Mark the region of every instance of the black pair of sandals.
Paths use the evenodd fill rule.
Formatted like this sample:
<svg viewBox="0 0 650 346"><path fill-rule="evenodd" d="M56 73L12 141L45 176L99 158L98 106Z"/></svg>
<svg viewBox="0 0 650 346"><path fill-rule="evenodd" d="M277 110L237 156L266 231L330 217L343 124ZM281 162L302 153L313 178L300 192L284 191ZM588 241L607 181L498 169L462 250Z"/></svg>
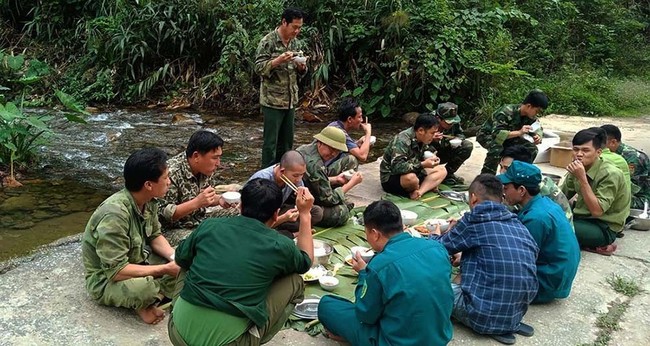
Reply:
<svg viewBox="0 0 650 346"><path fill-rule="evenodd" d="M534 335L534 328L531 326L521 322L518 329L514 333L510 333L497 335L488 335L493 339L503 344L510 345L515 344L516 340L515 333L523 336L529 337Z"/></svg>

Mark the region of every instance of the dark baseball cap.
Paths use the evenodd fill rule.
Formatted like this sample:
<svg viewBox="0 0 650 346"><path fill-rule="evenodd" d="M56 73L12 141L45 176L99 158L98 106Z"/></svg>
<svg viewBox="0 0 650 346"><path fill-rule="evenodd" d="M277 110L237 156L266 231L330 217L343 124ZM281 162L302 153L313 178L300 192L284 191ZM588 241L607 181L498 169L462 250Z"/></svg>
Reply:
<svg viewBox="0 0 650 346"><path fill-rule="evenodd" d="M457 114L457 110L458 106L451 102L447 102L438 104L436 112L439 117L446 122L452 124L460 123L461 119Z"/></svg>

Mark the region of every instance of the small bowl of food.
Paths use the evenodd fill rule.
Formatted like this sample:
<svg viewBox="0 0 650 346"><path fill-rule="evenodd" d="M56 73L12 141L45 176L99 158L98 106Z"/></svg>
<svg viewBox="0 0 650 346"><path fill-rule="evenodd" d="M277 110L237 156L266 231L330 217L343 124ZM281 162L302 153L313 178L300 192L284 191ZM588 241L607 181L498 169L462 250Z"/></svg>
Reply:
<svg viewBox="0 0 650 346"><path fill-rule="evenodd" d="M358 246L356 246L349 249L353 257L356 256L357 251L361 254L362 258L366 263L370 261L375 254L373 250L366 247Z"/></svg>
<svg viewBox="0 0 650 346"><path fill-rule="evenodd" d="M356 172L356 171L352 169L343 172L343 176L344 176L346 180L350 180L352 177Z"/></svg>
<svg viewBox="0 0 650 346"><path fill-rule="evenodd" d="M294 62L298 64L305 64L307 60L307 57L301 56L295 56L293 59Z"/></svg>
<svg viewBox="0 0 650 346"><path fill-rule="evenodd" d="M372 145L374 145L375 144L377 139L376 136L370 136L369 144Z"/></svg>
<svg viewBox="0 0 650 346"><path fill-rule="evenodd" d="M423 154L424 159L428 159L434 157L434 153L430 151L425 151Z"/></svg>
<svg viewBox="0 0 650 346"><path fill-rule="evenodd" d="M241 195L239 192L229 191L231 192L226 192L222 194L222 196L226 202L226 203L231 204L235 204L240 202L241 200Z"/></svg>
<svg viewBox="0 0 650 346"><path fill-rule="evenodd" d="M462 140L459 138L454 138L449 141L449 142L452 148L456 148L460 146L462 144Z"/></svg>
<svg viewBox="0 0 650 346"><path fill-rule="evenodd" d="M439 224L440 227L440 231L443 232L447 231L449 227L449 223L447 220L443 219L429 219L425 221L425 224L426 228L430 231L434 231Z"/></svg>
<svg viewBox="0 0 650 346"><path fill-rule="evenodd" d="M418 217L418 215L414 212L406 210L400 210L403 224L409 226L414 225Z"/></svg>
<svg viewBox="0 0 650 346"><path fill-rule="evenodd" d="M323 276L319 278L319 283L322 289L326 291L332 291L339 286L339 279L333 276Z"/></svg>

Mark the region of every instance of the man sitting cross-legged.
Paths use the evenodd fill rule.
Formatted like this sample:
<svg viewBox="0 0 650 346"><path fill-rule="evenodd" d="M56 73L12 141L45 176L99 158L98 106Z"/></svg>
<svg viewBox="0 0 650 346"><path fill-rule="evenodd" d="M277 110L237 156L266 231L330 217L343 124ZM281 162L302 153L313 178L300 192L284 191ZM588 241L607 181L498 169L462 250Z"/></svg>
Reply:
<svg viewBox="0 0 650 346"><path fill-rule="evenodd" d="M201 130L196 132L190 137L186 150L169 160L169 173L171 185L164 197L159 200L161 205L159 216L163 226L163 233L169 240L171 244L175 246L198 226L200 222L209 217L231 216L239 214L239 209L227 204L222 196L215 191L214 187L222 183L216 172L220 164L224 142L218 135L210 131ZM209 207L216 209L208 212Z"/></svg>
<svg viewBox="0 0 650 346"><path fill-rule="evenodd" d="M457 224L451 222L449 231L441 236L435 236L446 248L450 254L456 257L462 252L460 260L461 275L457 276L452 286L455 296L453 317L479 334L487 335L505 344L514 344L516 340L513 332L528 336L533 335L533 328L521 322L538 289L538 284L536 272L536 260L538 248L529 231L502 203L503 185L496 177L490 174L481 174L474 179L469 188L469 203L471 211L465 214ZM439 235L439 227L434 233Z"/></svg>
<svg viewBox="0 0 650 346"><path fill-rule="evenodd" d="M282 192L276 184L266 179L253 179L241 189L241 216L229 218L211 218L206 220L176 248L176 261L186 272L184 285L176 302L168 326L170 339L174 345L258 345L268 342L283 326L296 304L303 300L304 285L302 277L297 274L308 272L313 259L313 245L310 210L314 199L306 188L299 186L296 199L300 222L297 244L269 227L277 220L282 200Z"/></svg>
<svg viewBox="0 0 650 346"><path fill-rule="evenodd" d="M428 159L424 157L425 151L435 152L435 148L431 144L438 129L439 122L437 118L430 114L424 113L418 116L413 127L405 130L396 135L386 147L380 167L380 180L384 191L397 195L418 199L426 192L436 189L447 175L447 171L443 166L439 166L440 159L434 155Z"/></svg>
<svg viewBox="0 0 650 346"><path fill-rule="evenodd" d="M353 259L353 267L359 274L354 303L335 296L326 296L321 299L318 309L319 320L330 333L332 338L339 340L343 339L353 345L446 345L450 340L453 332L450 317L453 304L453 296L449 283L451 268L448 255L444 247L435 242L412 237L403 231L399 207L388 201L375 201L364 210L365 232L368 241L376 255L366 264L358 252Z"/></svg>
<svg viewBox="0 0 650 346"><path fill-rule="evenodd" d="M294 186L299 187L304 186L302 179L306 171L306 164L302 155L294 150L286 152L281 158L280 163L261 170L252 175L249 181L258 178L266 179L275 182L282 190L283 199L279 217L272 226L280 232L290 238L294 238L294 234L298 231L299 227L298 217L299 215L297 208L295 208L295 193L291 187L285 183L284 179L288 179ZM312 226L320 222L323 216L323 208L319 206L314 205L311 210L311 218Z"/></svg>
<svg viewBox="0 0 650 346"><path fill-rule="evenodd" d="M166 164L167 155L159 149L150 148L139 150L130 155L125 164L124 169L125 188L106 199L93 214L87 224L82 240L82 257L85 270L86 288L93 299L104 305L135 309L145 323L156 324L164 318L164 312L155 305L166 296L171 298L179 268L173 260L174 251L161 232L160 224L157 217L158 205L153 199L162 197L169 187L168 170Z"/></svg>
<svg viewBox="0 0 650 346"><path fill-rule="evenodd" d="M572 228L560 207L547 197L540 195L541 171L534 165L520 161L513 161L505 173L497 176L504 185L504 194L506 202L510 205L518 205L522 208L518 211L518 217L532 235L539 248L539 254L537 260L537 275L539 283L539 289L533 303L545 303L560 298L565 298L569 296L572 284L578 269L580 258L580 249L575 235Z"/></svg>
<svg viewBox="0 0 650 346"><path fill-rule="evenodd" d="M580 130L572 140L574 156L574 161L566 167L568 172L565 180L560 187L569 200L577 194L577 199L573 208L575 232L580 246L589 250L605 255L610 255L617 249L614 243L618 232L621 232L630 211L631 194L621 170L599 157L607 135L600 128Z"/></svg>

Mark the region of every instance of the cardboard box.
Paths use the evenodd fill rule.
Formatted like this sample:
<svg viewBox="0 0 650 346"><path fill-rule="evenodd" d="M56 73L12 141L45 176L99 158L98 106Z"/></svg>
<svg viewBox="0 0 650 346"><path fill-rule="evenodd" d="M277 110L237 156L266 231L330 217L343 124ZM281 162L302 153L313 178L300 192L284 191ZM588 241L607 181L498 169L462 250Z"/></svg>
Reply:
<svg viewBox="0 0 650 346"><path fill-rule="evenodd" d="M573 150L571 144L567 142L561 142L556 145L550 147L551 152L550 155L550 165L563 168L567 166L572 162L573 158Z"/></svg>

